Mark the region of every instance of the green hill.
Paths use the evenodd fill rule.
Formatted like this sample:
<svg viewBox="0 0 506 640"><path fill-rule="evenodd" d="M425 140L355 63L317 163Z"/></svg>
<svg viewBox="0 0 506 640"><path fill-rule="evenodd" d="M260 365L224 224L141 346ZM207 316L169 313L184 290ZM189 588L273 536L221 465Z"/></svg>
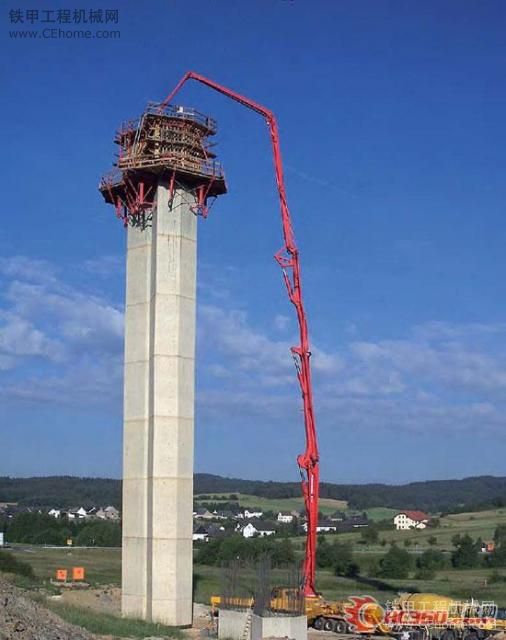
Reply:
<svg viewBox="0 0 506 640"><path fill-rule="evenodd" d="M475 511L506 506L506 477L479 476L457 480L428 481L397 485L375 484L354 485L321 483L322 506L325 500L341 501L348 504L348 508L360 510L378 508L401 509L420 509L434 513L443 511ZM64 476L22 478L0 477L0 502L17 502L22 505L72 507L110 504L121 507L121 481L116 479L83 478ZM195 474L195 493L213 496L223 493L230 494L242 494L272 500L295 500L299 503L301 496L301 488L299 482L284 482L262 481L227 478L210 474Z"/></svg>

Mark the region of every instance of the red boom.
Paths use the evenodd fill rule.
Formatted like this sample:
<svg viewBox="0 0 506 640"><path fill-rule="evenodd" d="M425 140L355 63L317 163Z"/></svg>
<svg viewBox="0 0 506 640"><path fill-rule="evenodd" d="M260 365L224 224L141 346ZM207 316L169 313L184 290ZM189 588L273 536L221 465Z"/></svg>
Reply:
<svg viewBox="0 0 506 640"><path fill-rule="evenodd" d="M274 115L271 111L249 99L194 72L187 72L170 94L160 106L160 112L170 103L187 80L195 80L215 90L260 114L265 118L269 128L272 144L276 180L280 203L282 226L285 246L274 255L283 271L283 276L289 298L295 307L299 326L300 344L291 348L296 368L303 401L306 443L305 451L297 459L302 478L302 487L307 517L307 532L303 579L303 589L306 596L316 596L315 581L316 555L316 537L318 513L319 487L319 459L313 406L308 329L302 296L299 254L294 237L290 213L288 207L284 179L277 121Z"/></svg>

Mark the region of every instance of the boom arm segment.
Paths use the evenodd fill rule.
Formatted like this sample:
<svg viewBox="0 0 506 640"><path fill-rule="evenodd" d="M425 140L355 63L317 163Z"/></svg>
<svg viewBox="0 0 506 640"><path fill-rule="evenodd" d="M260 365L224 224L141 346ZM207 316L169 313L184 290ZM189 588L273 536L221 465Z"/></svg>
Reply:
<svg viewBox="0 0 506 640"><path fill-rule="evenodd" d="M281 268L289 298L296 310L299 329L299 345L291 347L302 397L305 428L306 447L304 452L297 458L302 480L302 487L307 517L307 531L303 579L303 589L306 596L315 596L316 540L319 492L319 459L313 403L310 362L310 351L307 322L302 295L299 255L295 240L286 194L277 122L273 113L261 105L199 74L190 71L186 73L173 90L160 106L161 112L165 108L188 80L195 80L239 103L264 117L268 125L271 138L277 188L279 197L284 245L274 256Z"/></svg>

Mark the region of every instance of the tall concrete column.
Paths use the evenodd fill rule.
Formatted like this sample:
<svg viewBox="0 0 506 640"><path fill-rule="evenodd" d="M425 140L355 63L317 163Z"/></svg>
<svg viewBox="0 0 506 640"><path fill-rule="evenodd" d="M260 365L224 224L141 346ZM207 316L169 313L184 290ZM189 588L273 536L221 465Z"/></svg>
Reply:
<svg viewBox="0 0 506 640"><path fill-rule="evenodd" d="M192 528L196 286L196 252L197 218L189 209L190 199L184 190L176 190L171 210L168 206L169 193L166 187L159 183L157 190L157 205L153 215L152 226L145 229L128 227L125 342L124 421L122 608L123 615L174 625L189 625L192 621Z"/></svg>

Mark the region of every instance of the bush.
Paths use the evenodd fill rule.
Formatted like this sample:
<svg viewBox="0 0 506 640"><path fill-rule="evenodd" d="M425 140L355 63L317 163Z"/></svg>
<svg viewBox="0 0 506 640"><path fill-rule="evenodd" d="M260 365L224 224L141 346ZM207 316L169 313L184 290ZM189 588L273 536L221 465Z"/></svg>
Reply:
<svg viewBox="0 0 506 640"><path fill-rule="evenodd" d="M353 561L353 554L351 544L345 544L335 541L330 545L324 537L320 537L318 541L317 552L317 566L321 568L331 568L336 575L347 576L359 575L359 568Z"/></svg>
<svg viewBox="0 0 506 640"><path fill-rule="evenodd" d="M46 534L50 540L55 540L59 530L63 528L62 522L46 514L34 513L21 513L13 518L8 524L6 528L6 534L10 542L31 543L37 544L46 543L41 537L42 533ZM48 541L47 544L61 544L58 542ZM38 540L36 543L34 539Z"/></svg>
<svg viewBox="0 0 506 640"><path fill-rule="evenodd" d="M121 546L121 526L118 522L104 521L69 521L64 518L56 518L43 513L20 513L11 520L5 523L5 530L6 536L10 542L32 544L65 545L68 538L73 538L79 546Z"/></svg>
<svg viewBox="0 0 506 640"><path fill-rule="evenodd" d="M47 528L31 535L30 540L31 544L48 545L64 545L66 541L66 538L62 531L54 528Z"/></svg>
<svg viewBox="0 0 506 640"><path fill-rule="evenodd" d="M425 568L420 568L415 574L414 578L418 580L433 580L435 577L435 571L431 569Z"/></svg>
<svg viewBox="0 0 506 640"><path fill-rule="evenodd" d="M413 558L409 552L394 545L393 544L389 550L380 561L380 577L389 578L395 578L402 579L407 578L414 565Z"/></svg>
<svg viewBox="0 0 506 640"><path fill-rule="evenodd" d="M505 577L502 575L497 571L493 571L488 581L490 585L491 584L494 584L501 583L506 581Z"/></svg>
<svg viewBox="0 0 506 640"><path fill-rule="evenodd" d="M0 571L21 575L25 577L31 578L35 577L32 566L27 563L19 560L9 553L4 551L0 551Z"/></svg>
<svg viewBox="0 0 506 640"><path fill-rule="evenodd" d="M244 561L254 562L264 555L269 555L273 566L281 567L290 565L295 562L295 552L291 541L287 538L275 540L266 537L260 538L246 539L238 534L230 537L203 542L198 545L198 552L195 559L198 564L217 566L237 559Z"/></svg>
<svg viewBox="0 0 506 640"><path fill-rule="evenodd" d="M493 552L488 556L487 561L490 566L497 567L506 567L506 525L498 525L495 531L494 536L495 548Z"/></svg>
<svg viewBox="0 0 506 640"><path fill-rule="evenodd" d="M360 533L361 539L365 544L377 544L379 541L379 531L377 526L373 523L368 526L363 528Z"/></svg>
<svg viewBox="0 0 506 640"><path fill-rule="evenodd" d="M433 572L437 570L446 568L448 564L447 559L442 552L437 550L429 549L422 553L417 560L417 567L421 570L425 570Z"/></svg>
<svg viewBox="0 0 506 640"><path fill-rule="evenodd" d="M117 523L104 521L102 522L95 522L85 525L81 530L77 536L76 541L77 546L121 547L121 526Z"/></svg>
<svg viewBox="0 0 506 640"><path fill-rule="evenodd" d="M460 568L464 569L477 567L480 563L480 551L481 543L479 540L475 541L467 534L463 536L458 535L453 537L452 540L456 550L452 553L452 563L455 568Z"/></svg>
<svg viewBox="0 0 506 640"><path fill-rule="evenodd" d="M372 577L379 577L381 572L380 563L381 562L376 559L372 559L366 563L365 569L364 573Z"/></svg>

